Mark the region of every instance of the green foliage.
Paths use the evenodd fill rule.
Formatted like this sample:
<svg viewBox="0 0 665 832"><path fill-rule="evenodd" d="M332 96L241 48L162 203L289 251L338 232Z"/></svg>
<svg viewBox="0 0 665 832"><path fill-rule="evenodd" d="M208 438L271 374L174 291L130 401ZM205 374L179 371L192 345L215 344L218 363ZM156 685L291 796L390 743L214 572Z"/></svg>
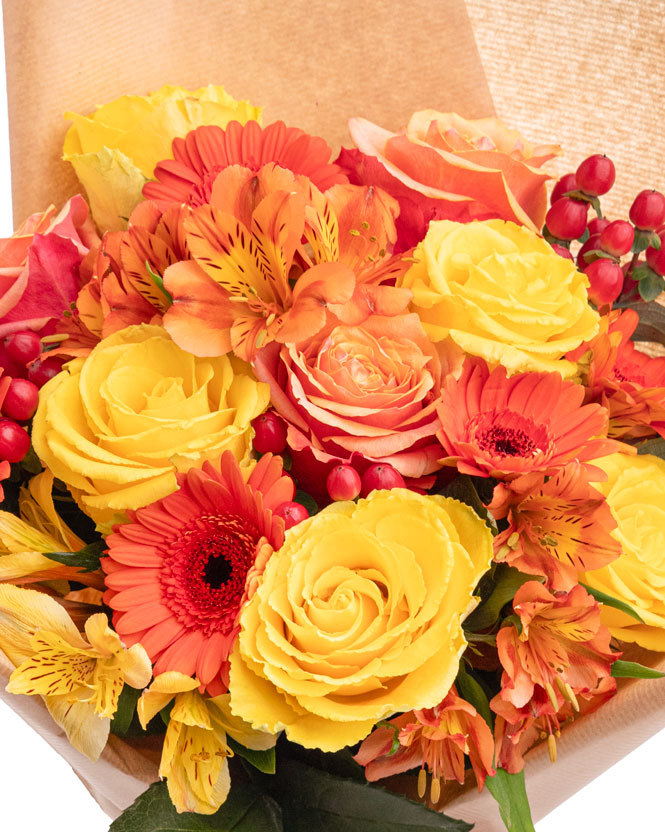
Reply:
<svg viewBox="0 0 665 832"><path fill-rule="evenodd" d="M120 735L126 735L129 729L136 711L136 706L142 691L125 684L122 690L119 698L117 710L112 720L110 728L112 733Z"/></svg>
<svg viewBox="0 0 665 832"><path fill-rule="evenodd" d="M165 781L152 785L110 825L109 832L208 832L212 829L224 832L285 832L279 808L272 798L250 783L243 782L232 788L226 801L214 815L203 815L191 813L178 813L171 802Z"/></svg>
<svg viewBox="0 0 665 832"><path fill-rule="evenodd" d="M74 552L57 552L45 553L45 557L68 566L75 567L84 572L89 572L94 571L100 568L100 558L106 547L105 541L101 540L84 546L81 550Z"/></svg>
<svg viewBox="0 0 665 832"><path fill-rule="evenodd" d="M378 787L335 776L292 760L278 761L277 772L270 792L281 806L284 828L290 832L405 832L431 832L436 829L445 832L465 832L473 828L470 824L431 810L424 806Z"/></svg>
<svg viewBox="0 0 665 832"><path fill-rule="evenodd" d="M294 501L300 504L306 508L310 516L312 516L318 512L318 505L312 496L299 489L295 494Z"/></svg>
<svg viewBox="0 0 665 832"><path fill-rule="evenodd" d="M665 439L659 436L649 439L637 446L637 454L646 454L653 455L665 460Z"/></svg>
<svg viewBox="0 0 665 832"><path fill-rule="evenodd" d="M489 704L488 696L480 683L470 670L465 669L461 663L455 683L459 694L463 698L475 707L477 711L485 720L493 731L494 722L492 713Z"/></svg>
<svg viewBox="0 0 665 832"><path fill-rule="evenodd" d="M640 616L631 606L626 603L588 585L582 583L581 586L600 603L618 609L641 623L645 623Z"/></svg>
<svg viewBox="0 0 665 832"><path fill-rule="evenodd" d="M464 622L464 629L469 632L479 632L488 629L498 622L502 608L512 600L520 586L529 581L539 580L538 576L527 575L512 567L500 563L495 572L493 590L489 596Z"/></svg>
<svg viewBox="0 0 665 832"><path fill-rule="evenodd" d="M523 771L518 774L510 774L503 769L498 768L494 777L488 777L485 782L486 786L499 805L500 813L508 832L535 832L526 791Z"/></svg>
<svg viewBox="0 0 665 832"><path fill-rule="evenodd" d="M611 675L616 678L637 678L646 679L661 678L665 677L665 673L659 671L634 662L618 660L612 664Z"/></svg>
<svg viewBox="0 0 665 832"><path fill-rule="evenodd" d="M234 740L227 734L227 742L229 746L235 754L249 762L255 768L259 771L265 774L275 774L275 747L265 750L255 750L247 748Z"/></svg>

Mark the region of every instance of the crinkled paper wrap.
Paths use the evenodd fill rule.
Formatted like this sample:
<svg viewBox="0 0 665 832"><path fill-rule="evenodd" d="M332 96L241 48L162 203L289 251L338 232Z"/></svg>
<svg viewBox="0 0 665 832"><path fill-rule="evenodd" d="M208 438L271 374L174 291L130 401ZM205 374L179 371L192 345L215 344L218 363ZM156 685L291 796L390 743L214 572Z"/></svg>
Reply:
<svg viewBox="0 0 665 832"><path fill-rule="evenodd" d="M145 93L167 83L191 87L222 83L232 95L265 106L264 123L279 118L325 137L336 148L347 141L346 118L360 114L387 128L398 129L417 108L453 109L470 118L494 114L485 72L501 116L533 141L560 141L569 152L554 168L563 173L590 152L605 151L616 161L619 180L610 207L627 209L631 196L644 186L664 187L665 134L652 119L663 110L660 3L631 0L608 3L603 0L535 0L530 4L509 0L423 0L337 0L289 0L284 5L261 0L201 0L195 3L147 0L129 6L107 0L3 0L15 221L75 193L76 181L60 158L66 109L83 113L124 93ZM536 821L665 726L665 685L658 682L621 682L620 694L596 713L566 728L558 744L559 762L551 765L544 745L528 754L527 787ZM157 754L114 738L95 765L73 750L37 698L5 694L3 684L12 668L4 658L0 662L0 695L66 759L109 816L115 817L157 777ZM476 823L476 832L499 832L504 828L490 794L450 789L446 811ZM630 657L665 669L665 657L638 654ZM469 21L470 13L480 50L480 60Z"/></svg>

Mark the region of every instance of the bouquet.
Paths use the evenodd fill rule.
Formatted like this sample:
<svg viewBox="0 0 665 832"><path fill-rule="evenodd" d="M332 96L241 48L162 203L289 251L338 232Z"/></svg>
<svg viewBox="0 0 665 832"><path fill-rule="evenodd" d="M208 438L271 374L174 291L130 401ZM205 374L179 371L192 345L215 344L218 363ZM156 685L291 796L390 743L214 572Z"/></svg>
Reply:
<svg viewBox="0 0 665 832"><path fill-rule="evenodd" d="M0 291L0 470L5 493L0 519L0 649L12 667L7 692L39 697L74 747L95 761L114 736L158 760L159 778L110 827L116 831L161 829L187 812L187 829L282 830L471 829L444 808L456 784L490 791L508 830L533 830L524 783L531 749L544 744L553 763L570 723L585 719L617 693L617 679L663 676L634 658L634 646L664 652L665 357L658 355L665 315L657 300L665 284L665 196L651 189L636 195L626 220L605 218L600 201L615 183L614 163L594 154L555 183L548 206L546 163L561 149L534 145L496 119L471 120L430 110L417 112L398 134L358 117L349 122L353 143L334 160L325 140L279 121L262 127L260 110L212 85L193 92L168 86L147 97L125 96L84 117L73 113L63 149L86 193L28 218L0 247L3 281Z"/></svg>

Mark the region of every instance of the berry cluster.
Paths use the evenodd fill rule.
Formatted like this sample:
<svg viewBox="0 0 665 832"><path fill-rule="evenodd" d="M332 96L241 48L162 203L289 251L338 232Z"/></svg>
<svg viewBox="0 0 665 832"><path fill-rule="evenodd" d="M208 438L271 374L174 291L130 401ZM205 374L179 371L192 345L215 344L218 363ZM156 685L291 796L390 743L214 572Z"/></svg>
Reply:
<svg viewBox="0 0 665 832"><path fill-rule="evenodd" d="M378 463L370 466L361 474L350 464L341 462L331 468L327 477L326 488L331 501L355 500L358 496L365 497L372 491L378 489L386 490L406 487L403 477L393 466L385 463ZM267 453L282 454L287 447L287 428L285 423L273 410L268 410L252 422L255 433L253 441L254 448L259 454ZM297 502L289 501L278 506L274 513L283 518L287 529L307 518L309 514L305 506Z"/></svg>
<svg viewBox="0 0 665 832"><path fill-rule="evenodd" d="M13 463L21 461L30 448L30 437L24 425L34 416L39 400L39 390L46 382L60 371L63 361L54 357L47 357L41 361L42 345L39 335L33 331L27 330L13 333L6 337L0 347L0 365L2 369L4 396L1 401L0 412L0 459Z"/></svg>
<svg viewBox="0 0 665 832"><path fill-rule="evenodd" d="M576 260L578 268L586 273L590 283L589 298L598 307L614 303L623 293L627 298L635 295L635 283L642 300L654 300L665 288L665 249L661 251L661 242L665 235L665 196L656 190L644 190L635 197L629 212L629 221L619 219L611 221L603 217L599 198L611 189L615 180L615 166L608 157L598 154L589 157L582 162L574 173L564 174L556 184L551 195L551 207L546 216L546 223L543 233L560 255ZM578 241L581 245L575 259L569 249L573 241ZM588 220L589 207L594 209L596 216ZM633 257L624 264L620 259L630 253ZM645 253L646 261L640 258L641 253Z"/></svg>

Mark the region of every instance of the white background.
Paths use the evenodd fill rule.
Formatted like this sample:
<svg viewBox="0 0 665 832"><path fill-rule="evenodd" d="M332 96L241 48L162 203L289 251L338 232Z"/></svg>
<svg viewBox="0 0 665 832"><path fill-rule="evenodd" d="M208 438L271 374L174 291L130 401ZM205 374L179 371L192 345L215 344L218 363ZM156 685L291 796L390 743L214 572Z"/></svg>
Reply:
<svg viewBox="0 0 665 832"><path fill-rule="evenodd" d="M15 832L60 832L104 832L110 822L66 763L4 703L0 703L0 829ZM665 829L663 796L665 792L665 731L662 731L575 795L536 825L537 832L584 832L601 828L605 832L624 832L632 829L644 832L660 832ZM0 184L2 188L0 200L0 237L9 236L12 230L6 98L4 72L4 55L0 55Z"/></svg>

